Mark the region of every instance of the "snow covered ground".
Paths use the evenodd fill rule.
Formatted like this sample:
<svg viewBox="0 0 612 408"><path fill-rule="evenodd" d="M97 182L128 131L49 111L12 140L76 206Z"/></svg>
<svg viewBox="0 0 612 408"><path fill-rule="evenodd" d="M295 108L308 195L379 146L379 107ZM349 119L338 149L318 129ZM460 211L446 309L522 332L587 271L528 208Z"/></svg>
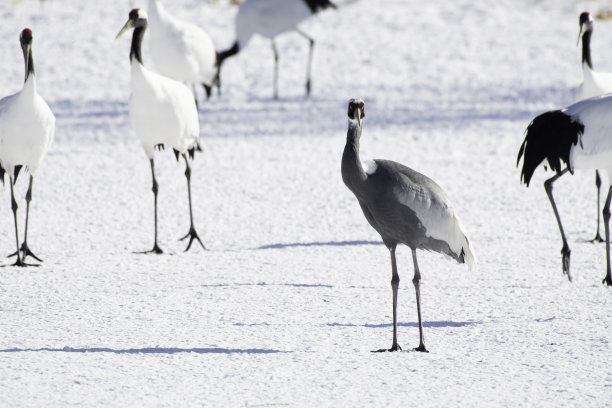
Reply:
<svg viewBox="0 0 612 408"><path fill-rule="evenodd" d="M272 100L272 54L268 41L258 38L223 68L223 97L200 102L203 152L194 162L195 224L209 250L183 253L184 243L177 240L188 230L187 197L183 168L168 150L156 156L160 190L160 244L167 252L161 256L133 254L153 246L152 199L149 164L129 126L127 106L129 95L129 37L113 40L131 9L145 1L0 1L0 88L2 96L19 90L24 76L18 35L23 27L32 27L38 88L57 116L56 139L35 180L30 226L29 246L46 261L38 268L0 268L0 406L612 406L612 292L600 283L605 274L605 246L586 242L594 236L596 204L593 172L578 173L555 183L555 192L571 247L573 284L561 274L560 236L542 183L549 174L538 171L529 190L520 185L516 157L525 127L537 113L570 104L581 77L580 50L576 45L579 12L594 2L518 0L474 1L363 0L323 13L305 23L302 28L316 38L312 98L303 99L307 44L297 33L280 36L280 100ZM354 95L367 101L361 154L400 161L432 177L448 192L470 235L480 264L474 273L433 253L420 253L425 341L430 353L370 353L391 344L391 275L388 252L340 178L340 161L346 133L346 103ZM196 0L166 1L169 11L205 26L221 49L232 45L235 7ZM406 351L419 344L410 251L404 246L397 251L400 276L398 339ZM592 54L596 69L612 71L612 21L596 21ZM1 189L0 252L8 254L15 248L8 188ZM25 195L25 176L18 183L20 198Z"/></svg>

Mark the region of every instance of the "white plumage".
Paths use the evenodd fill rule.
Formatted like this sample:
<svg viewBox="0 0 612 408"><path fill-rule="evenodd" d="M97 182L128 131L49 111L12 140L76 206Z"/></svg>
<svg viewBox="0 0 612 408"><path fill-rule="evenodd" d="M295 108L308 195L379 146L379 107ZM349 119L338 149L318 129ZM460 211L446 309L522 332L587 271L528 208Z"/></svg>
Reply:
<svg viewBox="0 0 612 408"><path fill-rule="evenodd" d="M250 39L254 34L258 34L264 37L271 39L285 32L295 30L300 23L312 15L311 11L303 0L247 0L240 5L235 21L236 36L238 43L241 48L245 47Z"/></svg>
<svg viewBox="0 0 612 408"><path fill-rule="evenodd" d="M612 95L604 95L587 99L574 104L563 110L562 112L570 117L574 120L585 125L583 134L578 137L578 143L571 146L569 167L572 172L575 169L597 169L612 170Z"/></svg>
<svg viewBox="0 0 612 408"><path fill-rule="evenodd" d="M12 206L14 217L17 250L15 254L17 258L15 265L25 266L25 258L28 254L40 261L28 248L27 241L29 206L31 200L33 177L36 173L54 138L55 126L55 118L50 108L44 100L37 92L36 80L32 55L32 45L33 35L31 30L26 28L20 33L20 40L25 62L25 82L21 91L0 100L0 177L3 177L5 171L8 172L11 191ZM26 199L27 204L24 240L23 245L19 245L18 231L16 214L17 204L14 197L13 188L18 172L22 165L30 172L30 181Z"/></svg>
<svg viewBox="0 0 612 408"><path fill-rule="evenodd" d="M186 251L191 247L193 241L196 240L204 247L194 227L190 184L191 172L189 157L193 157L194 152L198 145L199 131L199 125L197 108L191 93L185 85L175 80L160 75L149 70L144 66L141 53L141 44L147 25L147 15L143 10L135 9L130 12L128 20L117 36L118 37L129 29L134 28L130 56L132 93L130 99L130 124L137 135L150 162L153 181L153 187L155 211L155 237L153 250L147 252L162 253L157 240L157 202L158 186L155 175L154 164L154 151L156 147L171 146L177 155L181 154L185 161L189 203L190 231L182 239L190 238Z"/></svg>
<svg viewBox="0 0 612 408"><path fill-rule="evenodd" d="M419 221L425 228L425 236L447 243L451 251L456 254L463 253L465 262L470 270L475 268L475 260L466 230L451 204L447 194L436 184L432 183L426 187L414 184L394 188L393 192L399 203L414 211ZM442 254L452 259L448 254Z"/></svg>
<svg viewBox="0 0 612 408"><path fill-rule="evenodd" d="M193 84L203 84L208 97L210 95L211 87L216 84L217 69L216 65L217 55L214 43L211 38L204 30L192 23L179 19L167 12L160 0L149 0L150 26L150 50L153 63L159 72L168 77Z"/></svg>
<svg viewBox="0 0 612 408"><path fill-rule="evenodd" d="M131 126L139 138L148 158L153 158L154 148L160 144L171 146L182 154L186 153L197 145L199 134L199 124L197 110L190 91L186 86L181 83L153 72L144 67L140 62L133 60L131 64L131 78L132 92L129 104Z"/></svg>
<svg viewBox="0 0 612 408"><path fill-rule="evenodd" d="M295 31L309 41L309 51L306 75L306 94L310 95L311 85L311 69L314 44L314 39L309 36L297 27L300 23L317 12L329 7L336 8L336 6L328 0L246 0L241 4L235 20L236 41L230 49L218 53L217 65L219 71L225 59L236 54L246 46L253 35L257 34L270 39L274 57L274 67L273 92L274 98L278 98L278 62L279 56L275 41L276 36L289 31ZM217 80L220 74L218 73Z"/></svg>

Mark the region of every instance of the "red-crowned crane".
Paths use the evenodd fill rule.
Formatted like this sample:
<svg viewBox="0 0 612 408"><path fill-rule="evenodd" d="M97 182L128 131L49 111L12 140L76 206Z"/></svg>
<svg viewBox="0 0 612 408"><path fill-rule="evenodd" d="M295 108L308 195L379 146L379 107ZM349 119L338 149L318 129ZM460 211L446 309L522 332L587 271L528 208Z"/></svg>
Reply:
<svg viewBox="0 0 612 408"><path fill-rule="evenodd" d="M29 211L32 198L32 187L35 174L43 160L54 137L55 129L55 118L50 108L37 91L36 79L32 51L33 32L28 28L24 28L19 36L25 63L25 80L22 90L0 100L0 177L4 182L4 172L8 173L11 192L11 206L14 220L17 249L15 253L17 259L14 265L19 266L26 266L25 259L28 255L41 262L43 261L32 253L27 244ZM26 195L26 212L24 240L20 247L19 239L17 217L18 206L14 194L14 186L19 172L23 167L30 172L29 185Z"/></svg>
<svg viewBox="0 0 612 408"><path fill-rule="evenodd" d="M225 59L236 54L245 47L252 36L257 34L270 39L274 57L274 71L273 94L274 98L278 99L278 52L275 41L277 35L290 31L295 31L308 40L309 44L309 52L307 66L306 96L310 95L311 87L311 69L313 52L315 40L298 28L300 23L316 13L329 7L336 8L334 4L328 0L246 0L239 7L235 20L236 40L232 47L218 54L218 66L219 72Z"/></svg>
<svg viewBox="0 0 612 408"><path fill-rule="evenodd" d="M198 144L199 132L198 112L192 93L184 84L148 70L143 64L141 49L142 40L147 27L147 13L141 9L133 9L129 14L129 18L117 36L117 38L129 29L133 29L133 33L130 54L132 92L129 104L131 126L139 138L150 163L153 182L155 231L153 249L146 252L163 253L158 244L157 207L158 184L155 176L154 161L154 148L162 148L167 145L172 147L177 158L181 155L185 162L189 204L190 230L182 239L190 239L185 251L189 250L194 240L198 241L202 247L206 250L194 227L191 192L191 170L190 161Z"/></svg>
<svg viewBox="0 0 612 408"><path fill-rule="evenodd" d="M591 38L593 31L593 20L589 12L582 12L579 17L579 25L580 29L578 41L582 40L582 59L583 81L579 86L576 96L576 101L578 101L592 97L612 92L612 73L608 72L595 71L591 59ZM597 192L597 227L595 236L591 242L603 242L600 232L600 202L601 180L600 173L596 169L595 181Z"/></svg>
<svg viewBox="0 0 612 408"><path fill-rule="evenodd" d="M571 282L570 265L570 251L553 195L553 183L567 172L573 173L575 169L604 169L609 173L612 161L612 93L578 102L563 109L546 112L536 117L527 127L525 137L517 156L517 166L523 158L521 181L528 186L537 167L545 160L553 171L558 173L544 182L544 186L556 218L563 243L562 250L562 270ZM606 249L606 275L602 282L612 286L612 279L610 265L609 222L610 218L610 203L612 196L612 186L611 184L603 209ZM561 161L566 165L564 169Z"/></svg>

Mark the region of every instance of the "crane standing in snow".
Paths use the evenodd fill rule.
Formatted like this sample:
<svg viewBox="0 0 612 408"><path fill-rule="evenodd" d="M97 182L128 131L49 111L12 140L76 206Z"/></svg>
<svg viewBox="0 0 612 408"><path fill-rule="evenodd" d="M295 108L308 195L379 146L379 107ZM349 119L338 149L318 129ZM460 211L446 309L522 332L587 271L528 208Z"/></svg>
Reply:
<svg viewBox="0 0 612 408"><path fill-rule="evenodd" d="M610 114L612 110L612 95L605 95L580 101L564 109L546 112L534 118L527 128L525 136L517 157L517 166L523 160L521 180L528 186L537 167L545 160L556 175L545 181L544 186L555 215L563 242L562 251L562 271L571 281L570 268L570 251L553 195L553 183L567 172L573 173L575 169L606 169L609 180L610 163L612 163L612 122ZM610 266L610 242L609 238L610 204L612 197L612 184L610 186L603 210L603 216L605 231L607 273L602 282L612 287L612 276ZM567 168L562 169L561 160Z"/></svg>
<svg viewBox="0 0 612 408"><path fill-rule="evenodd" d="M230 49L218 53L218 66L219 72L225 59L236 54L247 45L250 38L255 34L270 38L274 57L274 98L278 99L278 52L275 41L275 37L282 33L294 30L309 41L309 51L307 67L306 96L310 95L311 87L311 69L313 52L315 41L296 26L300 23L316 13L329 7L336 8L334 4L328 0L247 0L240 5L235 19L236 41Z"/></svg>
<svg viewBox="0 0 612 408"><path fill-rule="evenodd" d="M33 178L43 159L54 137L55 127L55 117L46 102L37 92L36 80L32 50L33 33L29 28L25 28L20 35L20 41L25 63L25 80L22 90L0 100L0 177L4 182L4 172L8 173L11 193L11 206L14 220L17 249L14 254L17 258L15 266L26 266L25 259L28 255L41 262L43 261L31 252L27 243L27 239L29 212L32 193ZM28 189L26 195L26 213L24 240L20 247L19 240L17 214L18 207L14 193L14 185L23 166L30 174Z"/></svg>
<svg viewBox="0 0 612 408"><path fill-rule="evenodd" d="M151 57L155 67L161 74L179 81L184 81L192 84L195 99L197 104L197 96L195 84L202 84L207 96L210 97L213 85L218 85L217 76L217 54L214 43L210 37L204 30L192 23L179 19L168 13L159 0L149 0L150 26L150 47Z"/></svg>
<svg viewBox="0 0 612 408"><path fill-rule="evenodd" d="M397 301L399 278L396 263L395 251L398 244L404 244L411 248L414 268L413 283L415 287L420 339L420 343L416 351L427 351L424 344L420 300L420 282L421 276L417 262L416 250L421 249L438 252L467 265L472 268L475 262L469 240L444 191L431 179L401 164L386 160L360 161L359 144L362 128L362 120L365 115L363 99L350 99L348 106L348 117L349 121L346 144L343 155L341 169L344 183L355 195L368 222L381 236L391 255L393 303L393 342L389 351L397 351L402 349L397 342Z"/></svg>
<svg viewBox="0 0 612 408"><path fill-rule="evenodd" d="M578 89L576 97L577 101L612 92L612 73L608 72L594 71L591 59L591 38L593 31L593 20L589 12L582 12L579 17L579 23L580 29L578 41L582 40L582 60L583 80ZM596 169L595 181L597 192L597 225L596 234L592 241L595 242L603 242L600 232L600 202L601 180L600 173Z"/></svg>
<svg viewBox="0 0 612 408"><path fill-rule="evenodd" d="M168 145L172 147L178 160L179 154L183 157L186 165L185 174L187 181L189 204L190 230L182 239L190 238L185 251L189 250L195 239L205 248L194 227L191 192L191 172L190 161L198 144L199 132L198 112L190 90L181 83L148 70L143 64L141 49L142 40L147 26L147 14L142 9L133 9L129 14L129 18L117 36L117 38L130 29L134 28L130 52L132 94L130 100L130 119L131 125L137 135L150 162L153 182L155 231L152 253L163 253L157 241L157 204L158 184L155 176L154 161L154 149Z"/></svg>

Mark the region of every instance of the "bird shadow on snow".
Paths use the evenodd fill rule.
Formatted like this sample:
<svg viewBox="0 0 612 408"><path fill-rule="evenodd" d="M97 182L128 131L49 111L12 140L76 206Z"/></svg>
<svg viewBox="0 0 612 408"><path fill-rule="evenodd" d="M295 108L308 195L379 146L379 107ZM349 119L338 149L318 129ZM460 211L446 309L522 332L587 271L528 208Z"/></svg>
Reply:
<svg viewBox="0 0 612 408"><path fill-rule="evenodd" d="M25 349L15 348L0 350L1 353L36 352L45 352L86 353L102 353L125 354L167 354L186 353L209 354L261 354L284 353L288 353L288 351L269 349L241 349L219 348L159 348L161 347L147 348L115 349L109 348L79 348L65 347L63 348L51 348Z"/></svg>
<svg viewBox="0 0 612 408"><path fill-rule="evenodd" d="M443 327L462 327L469 326L477 324L481 324L483 322L477 321L458 322L448 321L426 321L422 323L424 327L442 328ZM328 323L327 326L338 327L355 327L378 328L386 328L394 326L392 323L378 324L368 324L334 323ZM418 327L418 322L414 322L402 323L398 322L397 325L399 327Z"/></svg>
<svg viewBox="0 0 612 408"><path fill-rule="evenodd" d="M347 246L370 245L383 245L382 241L376 241L357 240L353 241L338 241L322 242L290 243L281 243L265 245L259 247L253 248L254 250L267 249L279 249L301 247L329 246Z"/></svg>

